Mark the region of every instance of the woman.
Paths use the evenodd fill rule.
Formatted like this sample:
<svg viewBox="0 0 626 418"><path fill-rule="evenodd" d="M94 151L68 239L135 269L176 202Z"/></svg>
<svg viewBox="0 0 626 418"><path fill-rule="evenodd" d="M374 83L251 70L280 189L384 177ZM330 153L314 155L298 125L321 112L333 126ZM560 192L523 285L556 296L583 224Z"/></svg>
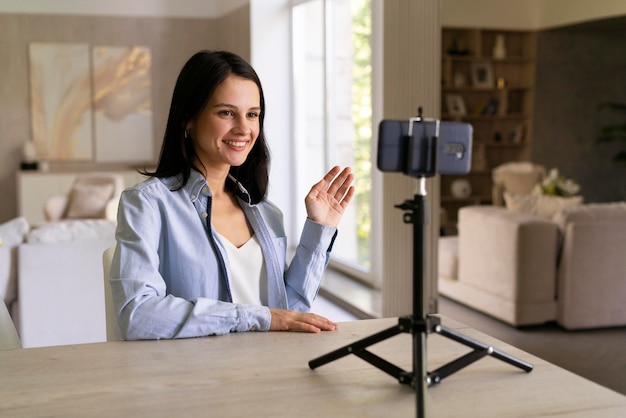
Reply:
<svg viewBox="0 0 626 418"><path fill-rule="evenodd" d="M253 330L321 332L336 329L336 324L326 318L307 312L317 293L341 216L354 193L350 168L333 167L310 191L305 199L307 218L293 261L286 267L286 239L280 210L267 200L269 154L263 130L265 106L261 84L253 68L239 56L228 52L201 51L190 58L181 71L174 90L162 149L156 171L143 173L152 178L122 192L118 214L117 245L111 268L110 281L120 327L126 339L184 338Z"/></svg>

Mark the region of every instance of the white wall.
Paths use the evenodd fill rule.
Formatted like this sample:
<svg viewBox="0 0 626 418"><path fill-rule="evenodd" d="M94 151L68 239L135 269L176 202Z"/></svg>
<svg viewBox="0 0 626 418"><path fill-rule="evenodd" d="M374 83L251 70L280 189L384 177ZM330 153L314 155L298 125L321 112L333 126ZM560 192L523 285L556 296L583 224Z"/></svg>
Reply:
<svg viewBox="0 0 626 418"><path fill-rule="evenodd" d="M0 5L0 13L21 13L87 15L134 16L154 17L163 16L169 17L204 18L218 17L247 4L249 0L104 0L1 0Z"/></svg>
<svg viewBox="0 0 626 418"><path fill-rule="evenodd" d="M539 6L540 0L441 0L442 5L441 12L441 20L443 26L474 27L508 29L528 29L537 27L540 19Z"/></svg>
<svg viewBox="0 0 626 418"><path fill-rule="evenodd" d="M533 0L541 2L541 28L545 28L593 20L626 14L626 0L620 0Z"/></svg>
<svg viewBox="0 0 626 418"><path fill-rule="evenodd" d="M476 27L506 29L543 29L568 24L626 14L626 1L621 0L482 0L442 0L442 25L447 26Z"/></svg>

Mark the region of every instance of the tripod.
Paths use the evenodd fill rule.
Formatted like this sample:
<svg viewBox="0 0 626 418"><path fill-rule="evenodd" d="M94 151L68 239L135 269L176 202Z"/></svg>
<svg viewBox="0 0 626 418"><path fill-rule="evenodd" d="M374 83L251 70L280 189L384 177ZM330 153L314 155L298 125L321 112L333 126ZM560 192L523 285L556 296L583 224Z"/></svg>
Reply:
<svg viewBox="0 0 626 418"><path fill-rule="evenodd" d="M440 383L442 379L484 357L489 355L529 372L533 369L532 365L502 352L490 346L471 339L441 325L440 318L426 313L425 306L426 285L423 276L424 267L425 239L424 227L427 223L425 177L420 177L420 191L414 195L414 199L394 206L405 211L403 219L405 223L413 223L413 315L400 317L397 325L338 349L310 361L308 366L313 369L350 354L355 355L397 379L400 383L413 386L416 397L416 417L426 417L426 390L428 386ZM472 348L471 352L452 361L431 372L426 371L426 335L432 331ZM411 333L413 337L413 372L408 372L367 350L368 347L401 333Z"/></svg>

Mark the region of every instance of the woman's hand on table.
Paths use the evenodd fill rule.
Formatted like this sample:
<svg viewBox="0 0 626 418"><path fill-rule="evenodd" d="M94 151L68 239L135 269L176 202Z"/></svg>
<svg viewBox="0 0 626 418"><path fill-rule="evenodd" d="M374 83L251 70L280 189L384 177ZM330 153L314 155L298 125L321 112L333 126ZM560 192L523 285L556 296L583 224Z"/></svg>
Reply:
<svg viewBox="0 0 626 418"><path fill-rule="evenodd" d="M332 331L337 329L337 324L322 316L312 313L307 313L288 310L274 309L270 309L271 316L270 331L288 331L303 332L318 333L321 331Z"/></svg>

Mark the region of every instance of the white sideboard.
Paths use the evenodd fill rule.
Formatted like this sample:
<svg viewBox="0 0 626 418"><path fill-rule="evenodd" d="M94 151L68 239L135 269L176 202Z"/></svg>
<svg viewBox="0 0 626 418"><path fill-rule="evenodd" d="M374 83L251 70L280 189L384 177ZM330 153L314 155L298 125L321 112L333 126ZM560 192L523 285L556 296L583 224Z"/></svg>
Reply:
<svg viewBox="0 0 626 418"><path fill-rule="evenodd" d="M17 186L17 204L18 216L24 216L32 227L45 223L43 208L46 201L51 197L68 193L76 177L85 172L51 172L29 171L19 171L16 176ZM124 176L125 187L129 187L142 181L146 178L133 169L114 171Z"/></svg>

